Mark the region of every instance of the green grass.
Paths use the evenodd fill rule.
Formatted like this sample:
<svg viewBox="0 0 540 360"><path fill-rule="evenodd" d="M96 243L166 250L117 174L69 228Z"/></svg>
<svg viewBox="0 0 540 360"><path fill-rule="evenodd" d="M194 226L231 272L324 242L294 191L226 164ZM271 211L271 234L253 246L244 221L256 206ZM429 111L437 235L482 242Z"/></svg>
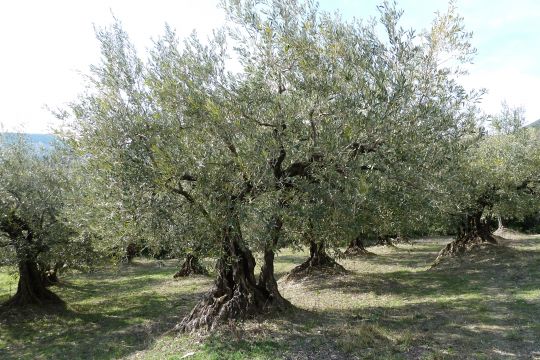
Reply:
<svg viewBox="0 0 540 360"><path fill-rule="evenodd" d="M0 319L0 358L27 359L129 358L144 359L365 359L481 359L534 358L540 356L540 238L532 236L511 239L505 247L489 247L465 257L449 260L436 269L429 268L437 252L449 239L422 239L411 245L401 245L395 248L371 247L376 256L339 260L351 272L335 277L322 276L293 283L280 281L281 292L296 307L289 312L226 325L215 334L181 335L171 330L211 285L211 279L203 277L173 280L176 262L170 260L160 267L158 262L139 260L135 265L102 269L94 273L63 275L61 286L52 288L69 304L66 310L43 311L38 309L4 313ZM284 250L276 258L276 272L279 277L304 260L306 253ZM5 271L0 276L0 301L5 300L14 289L16 279Z"/></svg>
<svg viewBox="0 0 540 360"><path fill-rule="evenodd" d="M8 267L0 267L0 300L5 299L14 294L17 288L17 277L14 268Z"/></svg>

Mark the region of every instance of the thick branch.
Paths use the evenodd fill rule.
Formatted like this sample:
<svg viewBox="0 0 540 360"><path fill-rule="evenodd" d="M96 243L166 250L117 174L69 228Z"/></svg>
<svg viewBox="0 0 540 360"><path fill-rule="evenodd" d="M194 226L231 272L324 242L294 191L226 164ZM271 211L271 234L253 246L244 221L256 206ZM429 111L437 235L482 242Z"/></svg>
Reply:
<svg viewBox="0 0 540 360"><path fill-rule="evenodd" d="M316 126L314 119L315 108L309 111L309 120L311 128L312 135L312 139L314 146L317 142L317 138L318 136Z"/></svg>
<svg viewBox="0 0 540 360"><path fill-rule="evenodd" d="M240 193L231 197L232 202L239 202L243 201L246 197L248 195L252 193L254 189L254 187L251 181L246 181L244 185L244 187L240 192Z"/></svg>
<svg viewBox="0 0 540 360"><path fill-rule="evenodd" d="M274 177L275 179L279 179L283 176L283 172L282 165L284 160L286 156L286 152L283 146L280 146L280 150L279 155L277 158L273 160L271 165L272 165Z"/></svg>
<svg viewBox="0 0 540 360"><path fill-rule="evenodd" d="M270 123L262 122L249 115L244 111L242 109L241 113L243 117L250 121L251 121L260 126L265 127L277 128L279 126Z"/></svg>
<svg viewBox="0 0 540 360"><path fill-rule="evenodd" d="M306 176L308 176L308 169L312 162L310 161L300 161L290 164L283 172L285 176L285 177Z"/></svg>
<svg viewBox="0 0 540 360"><path fill-rule="evenodd" d="M180 195L185 198L188 202L198 207L204 217L212 223L211 218L207 210L193 198L193 196L189 193L179 184L178 183L178 187L174 187L170 185L166 185L167 189L168 189L174 193Z"/></svg>

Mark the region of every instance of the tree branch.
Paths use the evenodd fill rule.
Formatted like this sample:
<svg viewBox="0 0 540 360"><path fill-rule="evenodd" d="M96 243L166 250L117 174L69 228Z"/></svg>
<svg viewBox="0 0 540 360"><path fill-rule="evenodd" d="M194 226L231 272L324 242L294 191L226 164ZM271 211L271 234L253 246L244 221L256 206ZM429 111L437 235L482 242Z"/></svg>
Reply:
<svg viewBox="0 0 540 360"><path fill-rule="evenodd" d="M206 209L194 199L194 197L183 188L179 183L177 188L176 187L166 184L166 188L172 192L179 195L183 197L190 203L196 206L205 218L211 223L212 223L212 221L210 215Z"/></svg>
<svg viewBox="0 0 540 360"><path fill-rule="evenodd" d="M271 165L273 170L274 178L276 179L280 179L283 175L283 171L282 167L283 161L284 161L286 156L286 152L283 146L281 144L280 149L279 156L271 162Z"/></svg>
<svg viewBox="0 0 540 360"><path fill-rule="evenodd" d="M300 161L290 164L283 172L284 176L286 177L307 176L308 176L308 169L312 162L310 161Z"/></svg>
<svg viewBox="0 0 540 360"><path fill-rule="evenodd" d="M250 121L251 121L260 126L266 127L277 128L278 126L273 124L262 122L247 114L245 111L241 110L241 113L243 117Z"/></svg>
<svg viewBox="0 0 540 360"><path fill-rule="evenodd" d="M384 142L379 140L377 140L370 144L361 144L357 142L353 142L345 148L351 151L350 158L354 158L361 154L373 153L374 152L381 146L382 146Z"/></svg>

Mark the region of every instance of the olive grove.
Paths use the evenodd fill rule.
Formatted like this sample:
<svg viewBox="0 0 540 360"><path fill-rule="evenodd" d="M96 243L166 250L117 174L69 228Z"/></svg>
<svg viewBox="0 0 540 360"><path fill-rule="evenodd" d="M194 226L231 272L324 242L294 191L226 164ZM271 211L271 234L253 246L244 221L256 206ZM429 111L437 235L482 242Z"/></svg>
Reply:
<svg viewBox="0 0 540 360"><path fill-rule="evenodd" d="M157 246L168 246L192 261L209 256L217 258L215 285L178 327L184 330L211 328L223 321L288 307L288 302L280 295L273 271L274 253L282 246L310 245L310 258L295 271L310 270L320 265L338 266L326 250L353 243L366 231L386 236L404 232L407 225L424 223L436 208L432 196L440 190L432 183L468 148L479 131L475 104L483 92L467 92L458 81L475 52L453 6L445 13L437 14L430 29L420 32L400 26L401 12L388 2L381 6L379 20L351 21L320 11L315 3L292 0L225 1L221 4L228 17L228 27L217 30L207 42L194 35L180 41L169 27L144 59L139 56L119 22L96 33L101 44L101 62L91 68L86 91L61 115L69 126L65 137L83 158L92 206L102 223L103 240L122 249L132 237L151 237ZM261 274L256 278L254 252L264 253Z"/></svg>

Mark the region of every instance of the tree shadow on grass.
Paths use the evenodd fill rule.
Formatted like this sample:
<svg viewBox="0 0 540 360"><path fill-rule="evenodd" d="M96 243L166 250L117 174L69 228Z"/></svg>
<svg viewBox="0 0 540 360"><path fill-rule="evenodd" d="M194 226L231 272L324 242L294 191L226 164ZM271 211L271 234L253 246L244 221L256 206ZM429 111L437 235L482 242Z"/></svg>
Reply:
<svg viewBox="0 0 540 360"><path fill-rule="evenodd" d="M358 358L377 356L363 352L353 343L359 339L354 333L370 324L382 334L389 334L391 352L397 352L402 355L387 353L379 358L391 357L419 358L433 354L454 358L506 358L510 357L529 358L540 355L540 324L536 321L540 310L540 299L522 298L529 291L538 291L540 287L540 252L501 246L497 247L492 246L463 257L452 259L441 267L431 270L404 270L381 273L362 272L323 281L306 281L301 285L307 290L306 297L330 294L335 298L350 299L349 310L343 310L342 303L336 303L334 310L331 302L326 301L322 313L327 315L325 328L328 332L335 324L337 330L328 337L338 336L342 341L341 348L351 348L363 355ZM339 334L345 328L350 328L350 334ZM363 299L371 299L369 304L361 304ZM342 343L348 338L352 339L350 344ZM372 306L376 302L381 302L381 306ZM358 261L373 261L369 258ZM336 321L327 320L333 318L340 319ZM394 253L385 256L394 257Z"/></svg>
<svg viewBox="0 0 540 360"><path fill-rule="evenodd" d="M435 242L417 243L409 249L407 244L388 250L383 248L377 257L360 257L346 263L353 272L344 276L323 278L319 277L283 287L284 293L294 299L293 304L300 308L269 320L246 322L239 336L231 331L224 331L205 339L201 358L228 358L249 359L253 358L316 359L415 359L426 358L481 359L533 358L540 355L540 324L536 321L540 310L540 299L527 298L527 291L534 293L540 289L540 254L537 242L520 242L518 248L501 246L484 248L463 257L451 259L438 268L428 269L441 246L452 239L442 238ZM373 266L388 265L384 272L369 270L371 261ZM299 260L300 255L285 258L288 265Z"/></svg>
<svg viewBox="0 0 540 360"><path fill-rule="evenodd" d="M414 358L427 357L427 355L445 355L450 358L463 359L473 359L484 358L488 359L516 357L521 358L529 358L536 352L540 352L540 345L537 341L540 336L540 327L529 320L540 311L540 304L528 304L526 308L512 300L480 299L450 299L446 301L430 302L397 306L385 306L367 307L351 312L346 322L350 328L372 324L390 337L395 351L402 354L416 354Z"/></svg>
<svg viewBox="0 0 540 360"><path fill-rule="evenodd" d="M354 272L350 275L335 278L330 281L306 281L304 285L313 290L330 290L343 293L361 293L372 292L378 295L421 296L450 296L464 294L470 292L487 295L498 293L505 293L517 288L522 290L531 287L540 286L540 252L535 250L523 250L505 246L494 246L488 245L470 254L460 257L455 257L433 269L427 269L418 258L418 254L396 254L380 256L376 259L370 258L363 258L359 261L366 263L376 262L393 264L400 263L399 269L409 262L415 263L416 267L406 266L411 269L385 272ZM397 258L406 255L409 258L403 261Z"/></svg>
<svg viewBox="0 0 540 360"><path fill-rule="evenodd" d="M78 302L68 306L66 310L35 308L22 310L14 309L0 315L2 331L0 335L0 349L0 358L5 359L43 358L60 359L113 359L125 356L147 348L159 337L171 330L190 310L201 297L204 291L158 293L151 288L159 284L157 279L146 283L142 280L135 279L131 283L128 279L117 292L117 285L102 284L106 287L99 289L100 285L91 283L82 286L66 285L65 298L80 297ZM164 286L174 286L177 282L170 280L162 280ZM200 283L209 282L205 278ZM102 277L99 282L106 280Z"/></svg>
<svg viewBox="0 0 540 360"><path fill-rule="evenodd" d="M540 304L528 304L526 308L516 302L499 299L448 299L447 301L427 302L397 306L371 306L349 311L327 309L318 311L298 309L266 321L248 321L239 330L231 331L227 328L206 338L197 352L201 352L198 358L273 359L395 359L443 358L454 359L483 359L532 358L540 353L540 345L537 341L540 336L540 326L530 319L540 311Z"/></svg>

